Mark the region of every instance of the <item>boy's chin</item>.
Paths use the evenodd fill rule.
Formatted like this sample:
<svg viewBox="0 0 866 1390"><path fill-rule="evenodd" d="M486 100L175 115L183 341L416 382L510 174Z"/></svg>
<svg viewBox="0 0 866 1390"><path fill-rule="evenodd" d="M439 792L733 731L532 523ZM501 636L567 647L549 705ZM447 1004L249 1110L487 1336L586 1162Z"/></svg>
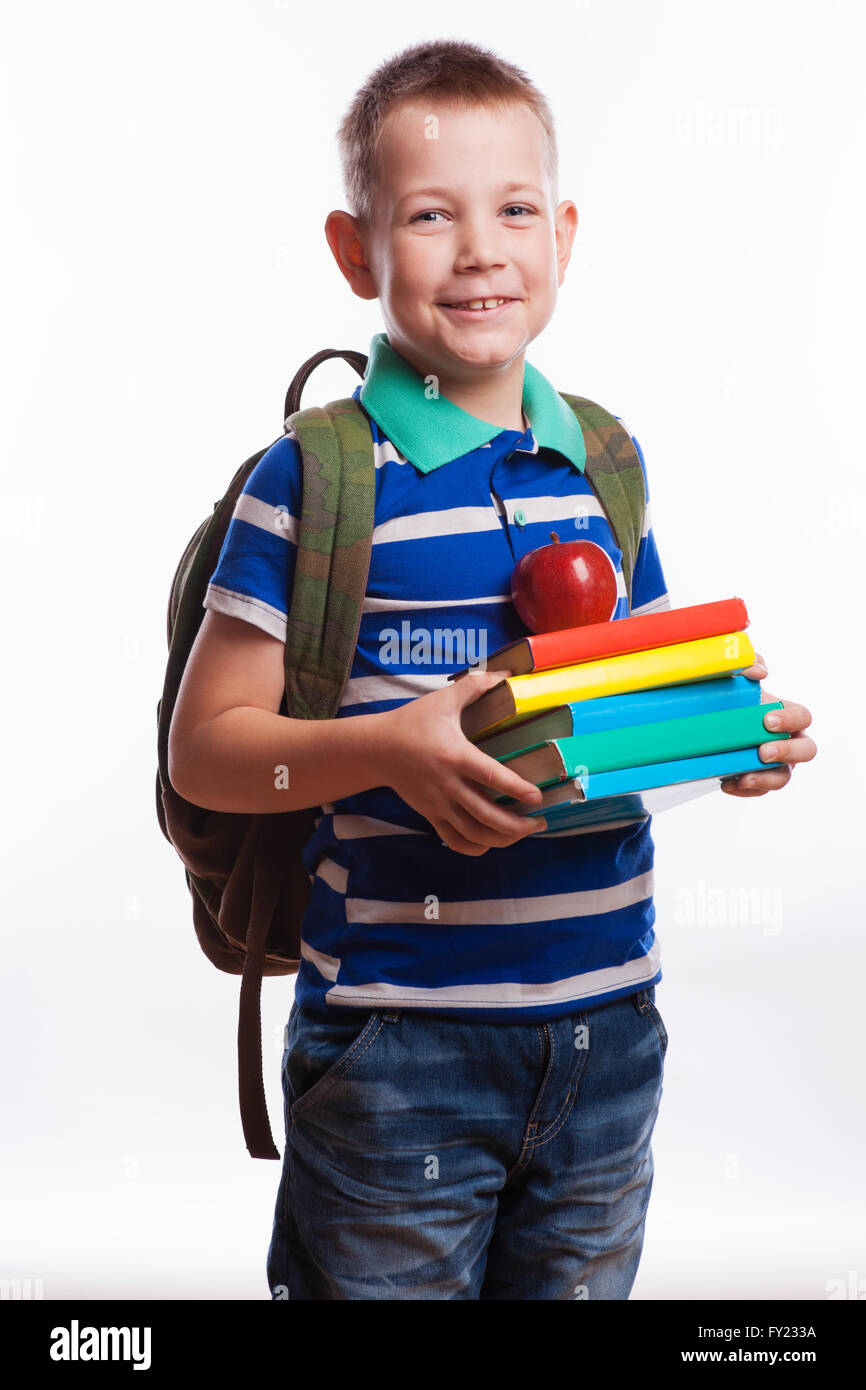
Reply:
<svg viewBox="0 0 866 1390"><path fill-rule="evenodd" d="M478 365L500 366L509 362L526 348L527 342L523 335L512 332L505 334L474 334L470 332L465 335L443 335L438 344L442 352L453 360Z"/></svg>

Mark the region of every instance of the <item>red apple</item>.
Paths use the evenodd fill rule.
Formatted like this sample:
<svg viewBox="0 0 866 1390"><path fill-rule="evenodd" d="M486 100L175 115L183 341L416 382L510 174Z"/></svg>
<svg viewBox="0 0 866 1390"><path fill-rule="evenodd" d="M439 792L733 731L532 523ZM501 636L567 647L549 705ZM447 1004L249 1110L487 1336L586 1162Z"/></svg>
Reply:
<svg viewBox="0 0 866 1390"><path fill-rule="evenodd" d="M522 621L531 632L542 633L611 620L617 604L616 574L611 559L601 546L587 540L560 542L557 533L551 532L551 542L522 556L512 572L511 583L512 600Z"/></svg>

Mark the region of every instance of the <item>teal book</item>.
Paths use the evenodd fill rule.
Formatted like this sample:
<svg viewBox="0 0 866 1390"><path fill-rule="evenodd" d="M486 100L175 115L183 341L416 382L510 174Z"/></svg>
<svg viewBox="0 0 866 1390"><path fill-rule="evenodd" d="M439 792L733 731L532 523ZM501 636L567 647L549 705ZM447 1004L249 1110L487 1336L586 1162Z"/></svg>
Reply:
<svg viewBox="0 0 866 1390"><path fill-rule="evenodd" d="M481 751L495 758L522 751L545 741L646 723L756 705L762 700L760 683L742 675L736 675L601 697L559 705L540 714L533 715L501 732L489 735L476 742Z"/></svg>
<svg viewBox="0 0 866 1390"><path fill-rule="evenodd" d="M771 711L783 708L783 701L770 701L751 707L633 726L568 738L551 740L516 754L502 756L499 761L511 767L527 780L541 787L568 779L743 749L790 737L789 733L765 729L763 719Z"/></svg>

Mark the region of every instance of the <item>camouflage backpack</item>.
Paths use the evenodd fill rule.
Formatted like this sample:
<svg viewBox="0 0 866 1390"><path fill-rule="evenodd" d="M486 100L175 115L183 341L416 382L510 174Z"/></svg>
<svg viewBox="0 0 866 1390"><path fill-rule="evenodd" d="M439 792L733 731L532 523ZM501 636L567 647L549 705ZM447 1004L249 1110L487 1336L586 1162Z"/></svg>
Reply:
<svg viewBox="0 0 866 1390"><path fill-rule="evenodd" d="M272 444L247 459L186 546L172 579L167 614L168 659L162 696L157 705L158 742L157 815L162 832L181 858L192 900L193 925L202 950L219 970L241 975L238 1033L239 1100L245 1143L252 1157L279 1159L269 1123L262 1073L261 984L263 976L295 973L300 965L302 920L311 895L311 881L300 856L315 826L316 808L258 815L212 811L187 802L172 786L168 774L168 734L183 672L205 612L203 603L237 500L252 470ZM329 357L342 357L363 377L368 359L355 351L324 349L303 363L286 395L283 432L295 431L302 456L302 509L285 647L285 690L279 713L293 718L336 719L353 662L369 571L375 502L375 474L370 424L361 406L350 397L300 411L302 389L314 368ZM586 476L598 496L623 556L623 571L630 602L632 574L643 527L645 493L641 464L627 431L610 414L586 398L563 395L582 425L587 452Z"/></svg>

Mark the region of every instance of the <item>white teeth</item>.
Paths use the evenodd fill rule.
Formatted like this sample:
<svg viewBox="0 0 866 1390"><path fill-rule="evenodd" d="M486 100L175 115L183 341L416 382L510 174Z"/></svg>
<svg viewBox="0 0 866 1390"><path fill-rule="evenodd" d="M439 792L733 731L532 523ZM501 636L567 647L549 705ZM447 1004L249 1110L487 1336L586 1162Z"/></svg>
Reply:
<svg viewBox="0 0 866 1390"><path fill-rule="evenodd" d="M450 305L449 307L478 310L476 309L492 309L506 302L506 298L491 299L479 299Z"/></svg>

